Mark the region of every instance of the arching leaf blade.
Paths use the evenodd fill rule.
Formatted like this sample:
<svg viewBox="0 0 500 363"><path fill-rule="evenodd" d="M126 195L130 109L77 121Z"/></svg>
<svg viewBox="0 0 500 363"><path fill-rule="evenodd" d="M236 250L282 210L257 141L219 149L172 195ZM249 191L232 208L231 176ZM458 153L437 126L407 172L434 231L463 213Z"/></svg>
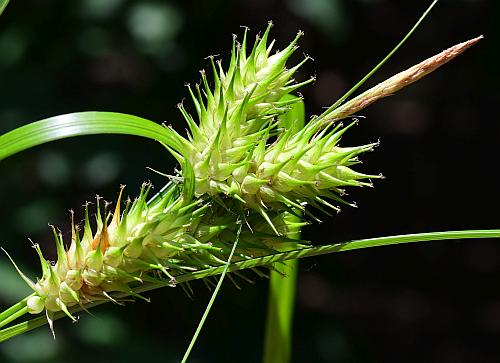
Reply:
<svg viewBox="0 0 500 363"><path fill-rule="evenodd" d="M176 150L182 150L186 140L170 128L164 127L152 121L139 117L127 114L108 112L78 112L52 117L25 125L8 132L0 136L0 161L19 152L48 142L76 136L103 134L124 134L149 138L167 145Z"/></svg>
<svg viewBox="0 0 500 363"><path fill-rule="evenodd" d="M10 0L0 0L0 14L1 16L3 12L8 4Z"/></svg>

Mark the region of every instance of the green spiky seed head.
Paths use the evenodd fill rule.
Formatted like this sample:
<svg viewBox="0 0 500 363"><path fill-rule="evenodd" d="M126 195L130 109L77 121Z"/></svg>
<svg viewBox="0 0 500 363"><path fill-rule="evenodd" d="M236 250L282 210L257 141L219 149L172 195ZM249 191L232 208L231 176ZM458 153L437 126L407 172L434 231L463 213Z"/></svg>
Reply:
<svg viewBox="0 0 500 363"><path fill-rule="evenodd" d="M430 73L477 42L481 37L457 45L385 81L342 105L342 99L303 127L297 127L302 101L290 93L311 80L300 83L294 82L293 75L307 59L288 69L286 63L295 50L300 34L283 50L271 55L274 42L267 44L270 25L261 38L257 37L251 52L247 55L247 31L241 44L234 41L228 70L224 71L220 62L211 61L214 75L213 90L202 71L202 87L189 88L198 116L197 124L181 103L180 109L189 126L189 141L172 131L172 142L167 147L182 165L182 173L173 178L181 184L170 183L158 194L147 202L151 184L144 184L138 197L133 203L129 199L121 213L121 190L114 214L109 213L106 202L103 215L97 198L96 228L92 229L87 204L82 237L72 217L72 231L70 247L66 247L61 233L53 228L58 261L54 264L45 259L39 246L34 245L42 266L42 277L34 282L22 273L13 261L15 267L34 293L26 299L24 309L33 314L45 311L51 328L53 313L62 311L72 319L71 307L103 300L118 302L114 292L145 299L133 289L144 282L175 285L177 277L185 273L261 256L303 245L292 238L292 230L308 224L301 219L290 220L294 213L308 204L323 210L327 207L338 210L337 203L346 203L341 197L344 187L371 185L368 179L381 176L363 174L352 169L359 155L374 148L376 143L351 147L340 146L340 138L355 122L345 126L336 122Z"/></svg>
<svg viewBox="0 0 500 363"><path fill-rule="evenodd" d="M251 52L247 55L247 30L240 45L234 38L229 68L224 72L221 62L214 63L211 57L214 79L212 89L203 71L201 86L197 84L195 92L189 87L198 117L197 124L181 103L179 107L189 126L191 147L181 151L183 159L192 165L196 179L196 196L228 195L264 215L270 206L302 207L306 204L338 208L335 204L342 199L343 187L371 185L366 179L379 177L379 175L368 175L354 171L350 167L358 162L357 155L373 149L376 143L355 147L339 147L340 136L350 127L326 125L320 128L313 125L299 130L291 124L284 125L282 120L297 103L301 102L300 98L291 96L291 92L313 80L297 83L293 78L296 72L307 59L288 69L286 63L297 47L296 43L302 32L284 50L271 54L274 42L267 44L271 23L261 38L257 36Z"/></svg>
<svg viewBox="0 0 500 363"><path fill-rule="evenodd" d="M339 147L340 136L353 125L329 124L319 128L313 121L304 128L295 127L289 113L301 103L301 99L289 94L310 80L300 83L294 81L294 74L307 59L288 69L286 63L295 50L300 33L284 50L271 54L274 42L268 43L270 24L261 38L257 37L251 51L247 56L247 31L240 45L234 38L229 69L224 71L221 63L211 59L214 75L213 90L202 71L202 87L189 88L199 120L197 124L182 106L178 106L190 126L189 140L178 143L187 147L182 150L171 150L182 165L181 185L172 184L159 196L148 202L147 197L152 185L144 184L135 202L127 201L121 213L121 192L113 215L105 202L103 214L97 198L96 229L91 228L88 205L85 209L85 220L81 237L72 215L72 234L69 249L65 246L62 235L53 227L58 260L55 264L46 261L39 247L35 246L42 265L42 278L35 283L24 277L36 294L28 300L28 310L35 314L45 309L50 314L61 310L73 318L68 309L77 304L83 305L100 300L114 300L112 293L117 291L139 297L132 287L145 281L168 281L175 286L175 277L183 273L225 264L236 236L235 222L245 220L234 259L239 260L267 254L287 248L289 226L282 211L294 207L303 209L306 204L337 209L344 187L370 185L365 179L379 176L362 174L351 169L359 154L371 150L375 144L352 147Z"/></svg>
<svg viewBox="0 0 500 363"><path fill-rule="evenodd" d="M42 264L42 277L35 283L20 272L35 294L27 300L28 311L34 315L46 309L48 318L56 312L62 311L74 319L69 309L75 305L82 305L101 300L117 301L111 296L115 292L122 292L143 299L132 288L145 282L168 282L172 286L176 286L176 275L226 264L234 240L239 216L226 213L227 207L213 205L200 199L189 199L189 193L181 193L181 186L172 184L158 196L146 202L152 185L145 183L136 201L127 200L124 211L120 212L122 189L114 213L108 213L108 203L104 207L104 211L101 215L100 198L97 198L96 219L97 231L93 232L90 221L88 203L85 208L84 232L82 238L72 218L72 234L69 249L65 246L62 235L53 227L58 260L54 265L45 259L38 245L34 245ZM292 240L274 235L269 226L257 215L247 214L246 226L241 233L239 246L232 258L236 261L272 253L285 247ZM280 215L276 213L272 223L280 228L281 234L286 234L287 226Z"/></svg>

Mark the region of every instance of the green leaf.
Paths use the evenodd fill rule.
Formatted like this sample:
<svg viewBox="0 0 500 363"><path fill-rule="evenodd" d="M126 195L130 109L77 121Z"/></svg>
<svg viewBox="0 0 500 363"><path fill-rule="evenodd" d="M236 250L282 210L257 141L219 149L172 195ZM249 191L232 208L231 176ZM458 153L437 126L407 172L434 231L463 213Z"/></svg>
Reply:
<svg viewBox="0 0 500 363"><path fill-rule="evenodd" d="M99 134L124 134L145 137L158 141L177 150L181 150L187 141L173 130L162 126L152 121L135 116L120 113L104 112L78 112L49 118L22 126L0 136L0 161L23 150L52 141L77 136Z"/></svg>
<svg viewBox="0 0 500 363"><path fill-rule="evenodd" d="M500 238L500 228L491 230L472 230L437 232L422 233L363 239L305 248L283 252L233 263L176 276L177 284L218 275L227 272L232 272L252 268L269 266L274 263L291 260L359 249L400 244L446 240L493 238ZM0 330L0 342L47 324L47 317L41 316L30 320L22 322L10 327ZM167 280L163 282L146 283L134 289L135 294L170 286L171 282ZM109 302L108 300L92 302L83 306L69 309L73 313ZM131 295L127 293L112 294L115 299L122 299ZM65 317L64 313L55 313L53 320ZM22 307L23 303L14 305ZM3 319L8 318L2 313ZM14 309L17 313L20 309Z"/></svg>
<svg viewBox="0 0 500 363"><path fill-rule="evenodd" d="M238 243L242 227L242 221L236 222L239 224L235 240L232 247L230 254L226 263L223 267L224 267L221 275L215 289L200 321L195 332L185 353L182 359L181 363L186 363L197 339L206 320L213 304L215 300L222 285L225 276L231 263L236 247Z"/></svg>
<svg viewBox="0 0 500 363"><path fill-rule="evenodd" d="M10 0L0 0L0 14L1 16L3 12L8 4Z"/></svg>

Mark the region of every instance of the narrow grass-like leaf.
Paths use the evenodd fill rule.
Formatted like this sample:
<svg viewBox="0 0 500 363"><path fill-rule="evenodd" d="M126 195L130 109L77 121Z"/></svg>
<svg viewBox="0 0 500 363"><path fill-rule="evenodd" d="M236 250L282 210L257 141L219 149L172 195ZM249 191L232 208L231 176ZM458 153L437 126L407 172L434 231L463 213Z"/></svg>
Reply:
<svg viewBox="0 0 500 363"><path fill-rule="evenodd" d="M24 299L15 304L0 314L0 323L7 319L12 315L16 313L26 307L28 298L32 296L32 294Z"/></svg>
<svg viewBox="0 0 500 363"><path fill-rule="evenodd" d="M211 268L185 274L175 277L178 284L221 274L227 269L227 273L246 269L269 266L274 263L296 259L360 249L393 245L402 244L446 240L500 238L500 228L490 230L470 230L422 233L362 239L294 250L274 254ZM0 342L47 324L46 318L42 316L4 329L0 330ZM141 293L164 287L171 286L167 279L165 282L146 283L134 289L134 293ZM83 306L87 310L93 307L103 304L109 301L97 301ZM122 299L131 295L127 293L118 293L112 296L117 299ZM65 317L64 313L55 313L53 320ZM73 314L83 310L82 306L70 309Z"/></svg>
<svg viewBox="0 0 500 363"><path fill-rule="evenodd" d="M28 313L28 308L29 307L25 306L23 307L15 312L14 312L0 322L0 328L6 325L20 317Z"/></svg>
<svg viewBox="0 0 500 363"><path fill-rule="evenodd" d="M1 16L4 11L10 0L0 0L0 14Z"/></svg>
<svg viewBox="0 0 500 363"><path fill-rule="evenodd" d="M79 112L52 117L25 125L4 134L0 136L0 160L32 147L52 141L76 136L100 134L124 134L145 137L158 141L177 150L182 149L186 140L171 129L162 126L152 121L135 116L120 113L104 112Z"/></svg>
<svg viewBox="0 0 500 363"><path fill-rule="evenodd" d="M182 359L181 363L186 363L189 356L203 326L214 302L222 285L225 276L228 271L228 267L229 267L239 240L239 236L240 236L242 225L240 220L235 240L231 251L226 264L225 265L217 285L215 289L200 321L195 332L185 353Z"/></svg>

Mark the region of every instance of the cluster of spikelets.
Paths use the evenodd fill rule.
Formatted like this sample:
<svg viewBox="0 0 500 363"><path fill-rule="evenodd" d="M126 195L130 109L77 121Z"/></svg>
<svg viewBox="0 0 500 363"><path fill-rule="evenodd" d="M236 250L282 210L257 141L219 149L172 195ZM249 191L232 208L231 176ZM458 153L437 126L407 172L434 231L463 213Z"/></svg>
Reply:
<svg viewBox="0 0 500 363"><path fill-rule="evenodd" d="M303 226L307 222L292 222L286 218L310 205L326 212L330 209L338 210L338 204L343 202L344 187L372 185L369 180L380 175L368 175L352 170L360 154L372 150L376 144L348 147L339 146L340 138L355 122L346 126L333 122L355 113L368 104L393 92L431 72L475 43L479 38L455 46L388 80L339 107L331 107L321 115L312 119L305 127L297 127L290 111L301 98L290 95L293 91L312 80L296 83L292 76L307 59L288 69L285 64L295 50L300 33L287 48L272 55L273 42L267 45L270 25L262 37L257 37L251 52L247 55L247 31L241 44L234 40L228 70L224 71L221 63L211 60L214 76L213 90L202 71L202 87L189 88L198 118L197 123L181 104L179 108L189 127L188 140L174 132L179 144L166 145L182 166L182 172L159 193L148 201L151 185L145 184L135 201L127 200L121 212L122 187L113 215L105 204L103 214L97 200L96 229L92 231L87 205L82 236L77 225L73 223L70 247L66 249L61 233L54 230L58 260L54 265L45 259L38 245L34 246L40 257L43 275L36 283L18 271L35 293L27 300L28 312L36 314L45 310L50 323L54 313L62 311L74 319L69 308L101 300L117 301L112 292L120 292L141 298L133 288L145 282L176 283L176 276L227 263L236 240L238 241L232 261L239 261L265 255L288 248L295 241L289 238L291 229Z"/></svg>
<svg viewBox="0 0 500 363"><path fill-rule="evenodd" d="M371 184L360 180L379 177L378 175L367 175L353 171L349 166L357 163L356 155L373 149L375 144L343 148L338 145L341 136L347 129L338 123L334 129L314 127L298 129L289 124L284 127L280 117L288 112L293 103L300 102L300 97L291 97L290 93L313 79L298 83L293 78L296 72L308 58L291 68L286 67L287 61L297 48L296 43L302 32L283 50L271 55L274 42L267 44L270 25L261 38L257 37L251 52L247 55L247 34L246 30L241 45L234 40L229 68L225 73L220 62L216 65L211 58L214 77L213 90L209 84L205 75L202 71L202 86L196 85L196 93L189 87L198 117L197 124L181 103L180 109L189 126L189 148L183 151L181 159L190 164L194 170L197 196L222 194L234 198L269 220L268 211L292 206L303 209L306 204L338 210L338 206L328 201L345 202L340 198L343 186L359 186Z"/></svg>
<svg viewBox="0 0 500 363"><path fill-rule="evenodd" d="M92 231L87 204L85 211L84 230L81 239L78 226L72 221L71 244L66 250L62 235L54 229L58 261L54 265L45 259L38 245L33 245L40 258L43 275L35 284L18 269L20 274L35 293L27 301L28 312L35 314L46 310L50 322L53 312L62 311L75 320L68 308L77 305L83 305L100 300L118 301L112 297L111 292L122 292L145 300L131 288L144 282L168 282L172 286L176 286L176 276L188 272L225 264L237 234L239 220L237 215L223 211L221 206L215 206L200 199L192 199L173 183L151 200L147 200L152 185L144 183L138 198L133 202L127 199L124 211L120 212L122 188L113 214L109 213L107 203L102 214L97 198L96 218L97 232ZM247 227L239 235L239 241L233 261L248 259L274 252L292 242L285 236L275 236L267 224L250 215L246 219L252 230ZM285 221L279 214L272 221L286 235ZM264 275L261 271L253 269L260 276Z"/></svg>
<svg viewBox="0 0 500 363"><path fill-rule="evenodd" d="M189 88L199 118L196 123L181 104L179 107L189 126L189 137L179 144L189 147L171 151L182 164L182 184L171 183L167 189L148 202L149 186L145 185L134 202L128 200L121 213L121 192L113 214L109 213L107 204L102 214L98 204L96 216L97 231L92 231L87 206L82 237L73 222L70 247L66 250L61 233L54 231L58 260L53 265L43 257L39 247L35 245L41 261L43 274L40 280L33 282L22 276L36 293L27 301L29 313L38 313L46 310L48 316L61 310L71 317L70 307L105 299L115 301L112 292L122 292L138 297L132 287L145 282L169 281L172 286L176 284L175 277L184 273L221 265L226 263L240 223L239 239L233 260L249 259L287 248L289 223L285 222L283 211L303 210L306 204L338 208L331 200L341 202L342 187L370 184L359 180L371 177L354 171L348 167L357 162L356 156L373 148L374 144L357 147L343 148L338 145L341 135L348 129L339 124L329 129L298 128L283 122L283 117L300 98L290 96L291 92L310 81L296 83L293 75L307 58L294 67L286 68L286 62L296 49L296 43L301 33L283 50L271 55L272 43L268 45L269 26L262 37L257 37L251 53L246 53L247 31L241 44L234 40L229 67L225 72L220 62L211 61L214 74L213 90L202 71L202 89L198 84L195 91Z"/></svg>

